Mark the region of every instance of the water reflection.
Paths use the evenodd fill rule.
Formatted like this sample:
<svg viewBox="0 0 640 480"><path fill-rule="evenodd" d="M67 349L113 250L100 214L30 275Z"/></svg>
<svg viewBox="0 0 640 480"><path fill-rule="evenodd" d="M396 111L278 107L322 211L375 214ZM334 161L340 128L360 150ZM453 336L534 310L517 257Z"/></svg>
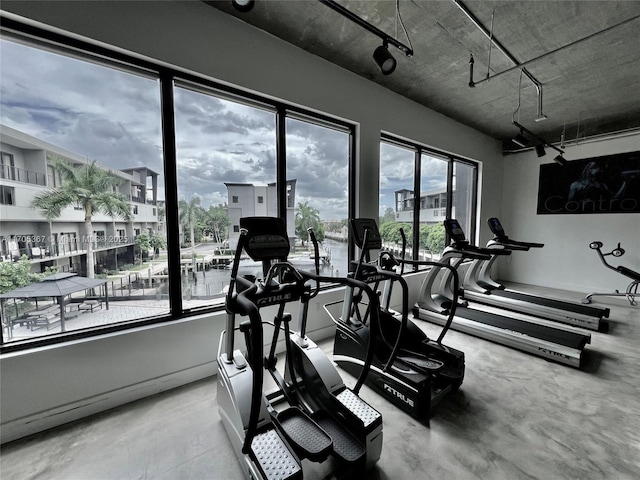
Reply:
<svg viewBox="0 0 640 480"><path fill-rule="evenodd" d="M188 299L193 297L208 298L223 297L225 288L229 283L231 272L230 268L211 268L195 272L184 272L182 276L182 285L183 297ZM327 260L320 262L320 275L335 277L344 276L347 272L348 247L346 243L327 239L322 243L321 250L327 253ZM314 263L307 253L305 245L304 249L298 247L297 252L290 257L289 261L297 268L308 271L314 271ZM241 261L239 268L239 275L254 275L258 277L262 276L262 263L247 259ZM204 253L202 249L198 254Z"/></svg>

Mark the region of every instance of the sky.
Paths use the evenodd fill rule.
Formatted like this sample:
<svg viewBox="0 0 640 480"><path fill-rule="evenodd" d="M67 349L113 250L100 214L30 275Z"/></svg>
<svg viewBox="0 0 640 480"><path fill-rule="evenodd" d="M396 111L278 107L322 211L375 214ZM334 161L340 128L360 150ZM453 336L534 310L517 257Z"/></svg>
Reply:
<svg viewBox="0 0 640 480"><path fill-rule="evenodd" d="M11 127L114 169L132 168L143 165L159 173L163 173L159 83L157 79L134 74L4 40L0 44L0 122ZM204 207L228 203L225 182L265 185L276 180L276 129L274 113L228 100L178 85L174 90L178 170L178 197L187 200L198 194ZM349 135L343 132L287 118L287 179L296 179L296 204L306 202L319 211L323 220L347 218ZM393 191L402 188L412 189L413 153L404 149L383 146L381 152L381 180L380 209L382 215L386 207L393 207ZM441 183L441 175L434 172L422 185ZM165 198L162 174L158 194L159 199Z"/></svg>
<svg viewBox="0 0 640 480"><path fill-rule="evenodd" d="M380 162L380 215L384 215L386 208L394 208L394 191L405 189L413 191L414 165L415 151L385 142L381 143ZM446 189L447 181L447 163L441 159L431 157L423 154L421 160L421 181L420 185L421 193L439 189Z"/></svg>

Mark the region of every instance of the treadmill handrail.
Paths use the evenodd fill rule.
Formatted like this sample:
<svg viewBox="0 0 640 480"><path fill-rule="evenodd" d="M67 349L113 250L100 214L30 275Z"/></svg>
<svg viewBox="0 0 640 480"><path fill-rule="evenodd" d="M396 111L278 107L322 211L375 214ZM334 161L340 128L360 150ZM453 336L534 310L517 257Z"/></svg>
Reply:
<svg viewBox="0 0 640 480"><path fill-rule="evenodd" d="M508 237L494 237L493 241L497 242L506 246L524 247L529 248L540 248L544 247L544 243L526 242L514 240Z"/></svg>
<svg viewBox="0 0 640 480"><path fill-rule="evenodd" d="M455 256L465 259L489 260L493 255L511 255L511 250L502 250L479 247L472 245L467 242L463 244L459 242L454 242L444 249L443 255L448 254L452 256L459 254Z"/></svg>

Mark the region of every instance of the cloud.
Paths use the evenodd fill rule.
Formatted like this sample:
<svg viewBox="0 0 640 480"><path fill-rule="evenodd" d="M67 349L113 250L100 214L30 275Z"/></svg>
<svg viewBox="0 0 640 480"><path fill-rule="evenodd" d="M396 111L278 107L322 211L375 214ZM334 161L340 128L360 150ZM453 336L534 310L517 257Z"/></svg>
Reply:
<svg viewBox="0 0 640 480"><path fill-rule="evenodd" d="M1 93L1 122L14 128L114 169L129 168L144 165L161 174L158 191L161 200L164 192L159 80L37 49L3 39L0 43ZM186 199L199 194L204 208L226 202L226 182L264 184L276 182L276 117L274 112L181 87L175 87L175 125L176 129L178 196ZM347 218L349 134L288 117L286 124L287 179L296 179L297 204L306 201L320 212L322 218Z"/></svg>

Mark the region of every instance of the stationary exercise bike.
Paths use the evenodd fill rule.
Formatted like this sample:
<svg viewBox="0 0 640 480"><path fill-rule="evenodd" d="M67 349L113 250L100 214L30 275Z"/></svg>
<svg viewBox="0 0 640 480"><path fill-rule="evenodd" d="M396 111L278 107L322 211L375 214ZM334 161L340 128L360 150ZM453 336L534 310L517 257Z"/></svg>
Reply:
<svg viewBox="0 0 640 480"><path fill-rule="evenodd" d="M610 265L605 258L607 256L612 256L618 258L624 255L625 251L620 244L610 252L603 254L601 250L603 243L599 241L594 241L589 244L589 248L596 250L599 257L602 262L606 267L632 279L631 283L627 287L626 292L622 293L617 290L613 293L592 293L586 296L582 299L582 303L586 304L590 303L593 296L622 296L626 297L632 306L638 305L635 298L638 294L638 287L640 283L640 273L622 265L616 266Z"/></svg>
<svg viewBox="0 0 640 480"><path fill-rule="evenodd" d="M226 302L227 314L226 330L221 335L218 353L218 404L222 422L247 478L254 480L297 480L303 478L303 458L315 463L331 459L330 467L336 467L336 478L363 478L366 471L379 460L382 444L382 415L357 396L372 361L372 354L364 357L362 374L352 390L346 387L332 362L305 334L309 302L317 293L322 281L363 289L372 305L378 308L378 298L366 284L350 279L319 276L318 245L312 230L310 237L316 251L315 274L297 269L287 261L290 246L284 221L278 218L264 217L240 218L241 233L235 255ZM251 275L237 275L243 252L263 265L263 280ZM284 332L285 356L284 375L277 368L276 346L280 332ZM290 328L291 314L285 312L286 304L298 301L299 323L297 332ZM263 324L270 324L274 329L268 357L264 357ZM244 334L246 354L235 348L235 333L237 329ZM276 387L268 392L263 387L265 370L272 376ZM263 322L261 311L266 308L276 312L273 322ZM237 317L249 318L236 325Z"/></svg>
<svg viewBox="0 0 640 480"><path fill-rule="evenodd" d="M446 394L458 389L463 381L465 369L464 353L441 343L447 332L457 304L458 275L450 266L438 265L451 270L456 294L448 321L437 340L432 340L417 326L409 320L408 286L401 273L396 273L394 269L407 263L418 263L424 265L436 265L436 262L415 262L396 258L389 252L382 252L376 261L371 260L371 251L382 249L381 237L374 219L351 219L352 236L361 253L348 277L373 285L376 291L384 283L381 306L363 302L362 291L351 286L346 286L341 317L331 310L331 306L340 302L325 305L325 309L337 325L334 347L334 359L339 366L355 376L361 375L368 345L374 343L374 356L372 366L366 378L366 383L404 411L417 418L425 416ZM402 296L401 312L394 312L389 308L393 284L400 285ZM369 320L379 307L379 326ZM406 243L403 232L403 256Z"/></svg>

